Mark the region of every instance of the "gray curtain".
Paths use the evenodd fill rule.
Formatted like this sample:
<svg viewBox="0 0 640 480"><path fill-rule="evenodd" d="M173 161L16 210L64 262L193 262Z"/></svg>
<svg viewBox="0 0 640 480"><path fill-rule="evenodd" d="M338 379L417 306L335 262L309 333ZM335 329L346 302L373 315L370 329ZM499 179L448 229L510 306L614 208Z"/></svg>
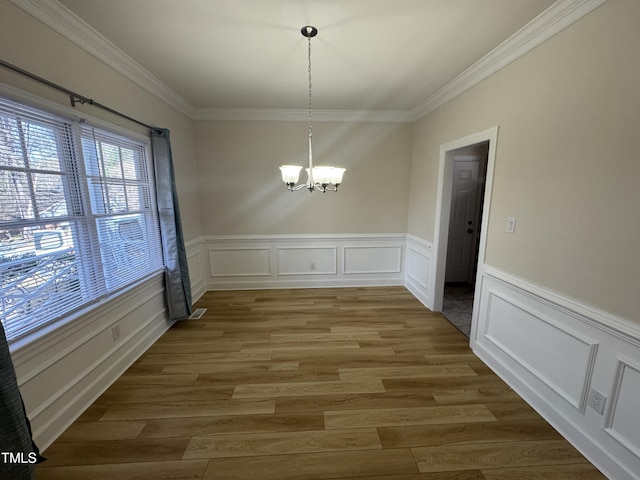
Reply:
<svg viewBox="0 0 640 480"><path fill-rule="evenodd" d="M178 203L169 135L169 131L165 129L154 129L151 136L156 184L158 210L165 266L165 287L166 297L170 318L174 320L180 320L188 318L192 312L192 299L187 260Z"/></svg>
<svg viewBox="0 0 640 480"><path fill-rule="evenodd" d="M0 478L15 480L34 480L34 463L38 463L44 460L32 439L31 429L20 393L18 388L16 376L3 326L0 321L0 453Z"/></svg>

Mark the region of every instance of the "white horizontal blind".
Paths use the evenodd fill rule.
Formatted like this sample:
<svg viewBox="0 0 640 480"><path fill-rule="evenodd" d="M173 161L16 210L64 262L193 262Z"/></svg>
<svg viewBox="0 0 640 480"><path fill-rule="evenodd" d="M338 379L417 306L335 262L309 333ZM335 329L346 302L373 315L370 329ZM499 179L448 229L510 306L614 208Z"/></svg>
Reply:
<svg viewBox="0 0 640 480"><path fill-rule="evenodd" d="M0 98L0 316L10 343L60 319L162 268L162 258L145 144L76 124L70 120Z"/></svg>
<svg viewBox="0 0 640 480"><path fill-rule="evenodd" d="M86 178L91 205L91 213L97 233L106 287L109 292L113 292L148 274L162 268L162 253L160 247L160 236L155 206L155 195L144 146L123 137L95 129L89 126L82 126L82 148L85 161Z"/></svg>

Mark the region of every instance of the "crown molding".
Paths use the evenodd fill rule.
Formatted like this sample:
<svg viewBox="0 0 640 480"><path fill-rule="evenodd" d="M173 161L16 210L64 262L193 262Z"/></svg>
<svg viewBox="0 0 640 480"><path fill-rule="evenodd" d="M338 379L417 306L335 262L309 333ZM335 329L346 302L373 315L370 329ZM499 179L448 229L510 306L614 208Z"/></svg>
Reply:
<svg viewBox="0 0 640 480"><path fill-rule="evenodd" d="M534 19L474 64L441 88L412 111L412 121L417 120L474 86L553 36L605 2L607 0L558 0Z"/></svg>
<svg viewBox="0 0 640 480"><path fill-rule="evenodd" d="M559 0L509 38L466 70L445 85L411 111L367 110L314 110L314 121L411 122L416 121L485 79L548 39L602 4L607 0ZM303 121L308 119L308 112L304 110L266 109L200 109L193 106L63 5L56 0L10 0L15 4L95 57L191 119L196 120L228 120L249 121L253 120L290 121Z"/></svg>
<svg viewBox="0 0 640 480"><path fill-rule="evenodd" d="M67 8L56 0L10 0L16 5L99 60L106 64L178 111L191 118L193 114L193 107L174 91L141 66L134 60Z"/></svg>
<svg viewBox="0 0 640 480"><path fill-rule="evenodd" d="M195 109L192 119L196 120L245 121L309 121L309 112L305 109ZM313 122L375 122L398 123L409 123L413 121L411 111L379 110L317 110L313 109Z"/></svg>

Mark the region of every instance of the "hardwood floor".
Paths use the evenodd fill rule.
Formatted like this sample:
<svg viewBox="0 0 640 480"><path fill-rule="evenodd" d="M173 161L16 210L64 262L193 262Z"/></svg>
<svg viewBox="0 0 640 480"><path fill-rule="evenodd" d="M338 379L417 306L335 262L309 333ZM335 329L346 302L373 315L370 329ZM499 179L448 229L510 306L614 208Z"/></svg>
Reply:
<svg viewBox="0 0 640 480"><path fill-rule="evenodd" d="M202 319L179 322L156 343L45 452L49 460L36 468L37 480L220 480L224 479L299 480L325 479L436 480L600 479L604 477L472 353L466 337L439 315L426 309L402 287L209 292L195 306L208 309Z"/></svg>

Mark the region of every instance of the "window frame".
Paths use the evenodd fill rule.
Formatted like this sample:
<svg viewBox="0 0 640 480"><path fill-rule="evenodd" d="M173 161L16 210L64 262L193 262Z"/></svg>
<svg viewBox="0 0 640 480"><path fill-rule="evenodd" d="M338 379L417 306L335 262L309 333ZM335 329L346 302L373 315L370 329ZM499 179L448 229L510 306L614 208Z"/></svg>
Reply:
<svg viewBox="0 0 640 480"><path fill-rule="evenodd" d="M10 346L16 344L25 345L75 319L79 312L83 312L118 296L164 271L164 262L162 254L150 138L92 117L78 118L76 111L0 84L0 98L4 106L6 101L16 103L25 109L35 111L47 118L56 117L65 127L63 136L62 130L54 129L60 172L53 172L63 177L63 188L67 210L64 215L54 217L58 223L76 223L72 230L78 281L81 286L91 282L87 299L64 311L56 310L54 317L36 320L29 328L14 327L15 321L2 319ZM102 261L97 215L94 214L83 146L83 129L93 129L107 140L118 138L140 149L144 158L141 165L136 164L136 168L146 171L145 187L149 193L135 214L145 216L148 227L144 238L149 246L149 265L142 273L127 278L127 280L109 288L105 279L105 268ZM34 218L20 221L2 222L0 228L5 229L8 225L31 228L42 225L51 219L42 217L35 202L35 192L30 182L29 191L33 201ZM30 175L41 170L26 168ZM29 118L28 122L38 123ZM84 278L92 278L88 283ZM70 155L64 153L68 148ZM85 233L78 234L79 229ZM4 165L0 169L7 170Z"/></svg>

